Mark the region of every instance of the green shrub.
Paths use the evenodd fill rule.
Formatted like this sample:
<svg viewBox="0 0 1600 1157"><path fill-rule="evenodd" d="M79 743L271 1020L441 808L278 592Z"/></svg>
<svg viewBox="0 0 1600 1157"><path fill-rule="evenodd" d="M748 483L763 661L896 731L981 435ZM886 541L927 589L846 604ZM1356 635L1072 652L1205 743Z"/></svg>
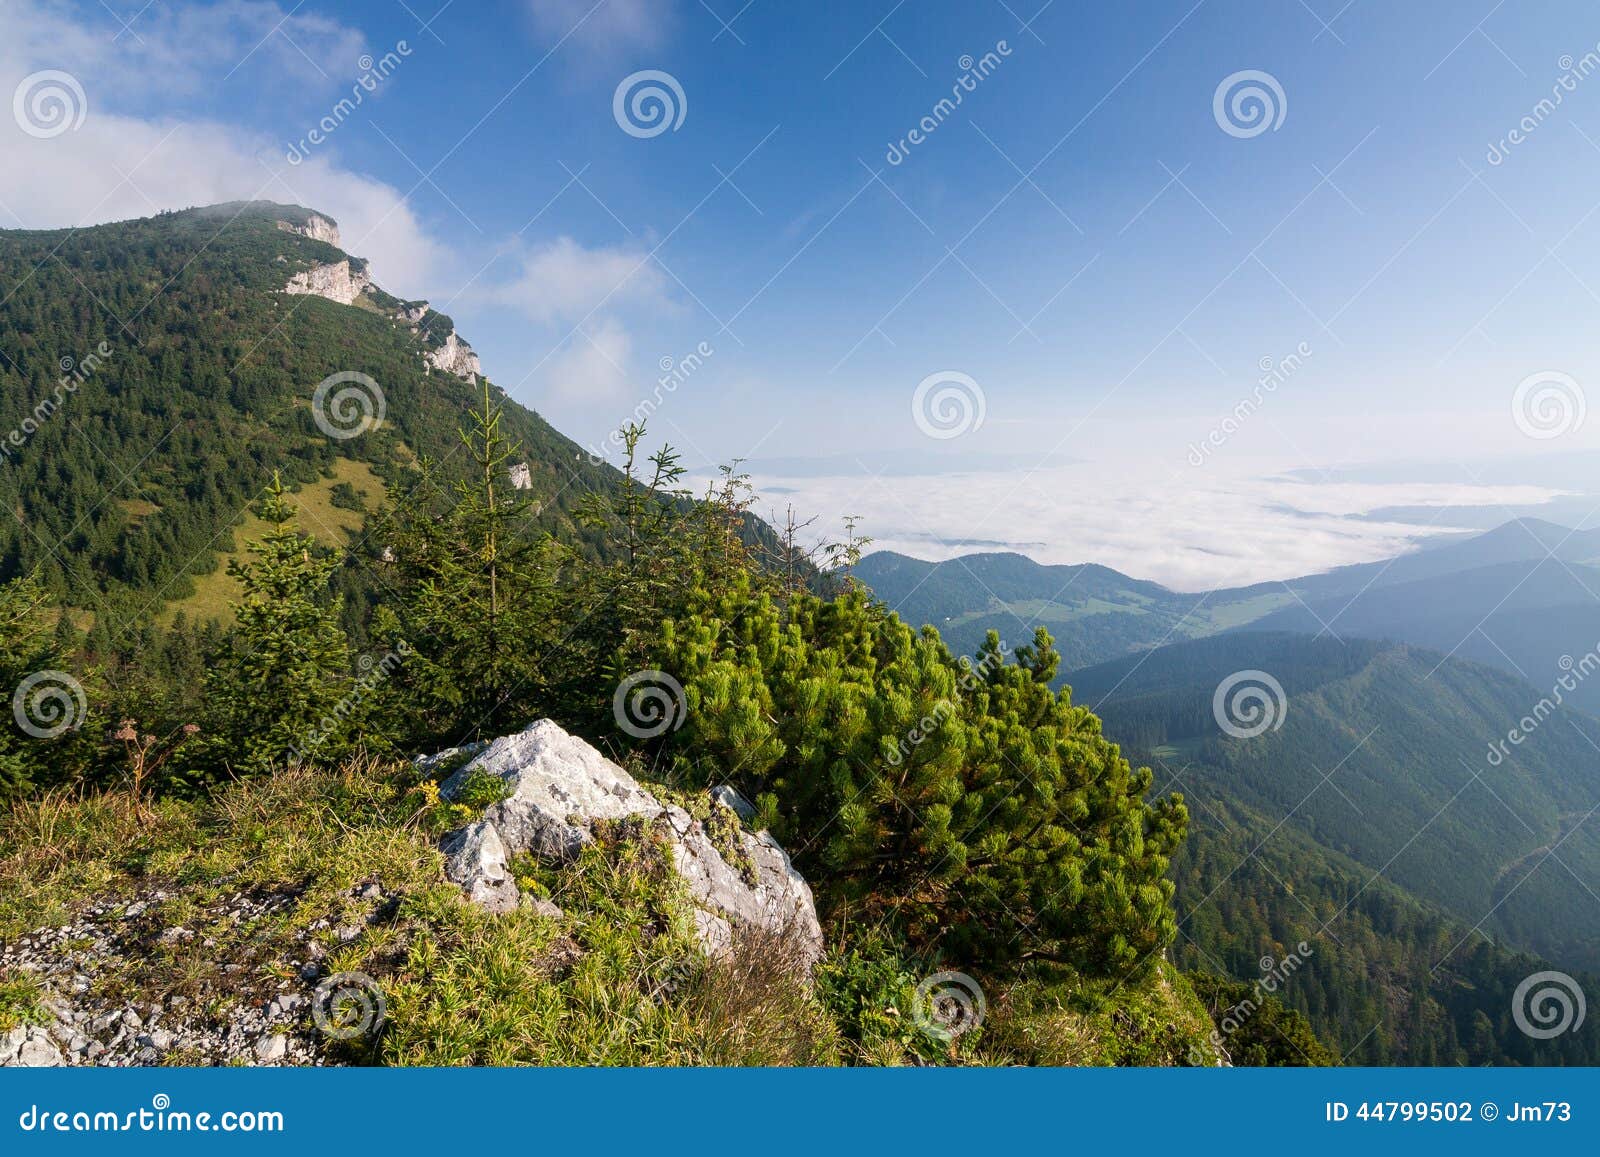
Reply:
<svg viewBox="0 0 1600 1157"><path fill-rule="evenodd" d="M1132 768L1102 735L1097 717L1049 688L1059 661L1043 629L1007 663L1006 649L993 634L975 663L955 660L931 627L915 631L855 590L829 601L802 592L780 605L745 578L697 596L688 612L664 624L655 664L681 681L687 695L686 723L661 741L675 775L690 783L732 782L759 800L802 870L830 905L850 904L871 922L887 921L910 947L1003 969L1037 959L1102 977L1147 968L1176 933L1166 866L1188 822L1180 797L1146 802L1151 772Z"/></svg>

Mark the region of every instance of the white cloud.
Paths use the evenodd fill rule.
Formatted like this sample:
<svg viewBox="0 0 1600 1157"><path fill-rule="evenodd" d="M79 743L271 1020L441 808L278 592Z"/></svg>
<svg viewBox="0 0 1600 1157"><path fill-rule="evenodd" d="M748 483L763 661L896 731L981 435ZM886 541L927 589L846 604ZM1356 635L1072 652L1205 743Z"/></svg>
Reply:
<svg viewBox="0 0 1600 1157"><path fill-rule="evenodd" d="M551 359L543 371L550 392L558 401L593 406L614 404L630 396L627 367L632 351L632 341L623 326L613 319L606 318L583 327Z"/></svg>
<svg viewBox="0 0 1600 1157"><path fill-rule="evenodd" d="M362 32L301 9L289 11L267 0L224 0L211 4L159 4L147 6L124 30L108 11L91 4L79 13L51 0L10 0L5 10L5 57L38 61L35 66L69 70L103 100L187 97L200 93L235 70L262 68L278 79L291 81L300 89L355 76L364 41Z"/></svg>
<svg viewBox="0 0 1600 1157"><path fill-rule="evenodd" d="M572 324L589 318L603 309L614 310L626 304L666 305L665 278L643 251L625 247L585 247L567 236L523 252L517 278L490 291L490 301L517 308L535 322Z"/></svg>
<svg viewBox="0 0 1600 1157"><path fill-rule="evenodd" d="M491 303L512 308L537 324L557 327L561 344L535 368L542 408L561 418L584 422L584 416L608 411L639 388L630 381L633 341L619 314L631 310L659 311L674 308L663 273L644 250L629 246L586 247L568 236L519 252L517 274L509 281L487 290L480 296Z"/></svg>
<svg viewBox="0 0 1600 1157"><path fill-rule="evenodd" d="M617 51L635 47L652 47L660 43L672 21L671 3L665 0L581 0L530 0L530 8L536 27L543 38L552 44L565 35L592 48Z"/></svg>
<svg viewBox="0 0 1600 1157"><path fill-rule="evenodd" d="M281 142L214 121L126 115L100 85L105 76L88 68L105 53L109 38L73 22L58 8L22 3L7 13L23 34L0 41L0 97L10 98L26 75L40 69L59 68L81 79L88 105L81 127L44 139L29 135L14 119L8 98L0 112L0 227L46 228L80 226L233 200L264 199L302 203L338 219L347 250L372 259L375 278L395 293L411 297L423 294L444 255L392 186L340 168L327 156L317 156L295 168L285 163ZM156 29L196 37L191 51L204 54L222 41L235 48L278 8L235 0L206 16L183 7L164 10L155 26L135 25L145 41L143 69L163 58L167 41ZM329 25L325 36L342 44L354 36ZM187 75L180 63L173 65L180 84ZM127 32L113 52L125 51Z"/></svg>
<svg viewBox="0 0 1600 1157"><path fill-rule="evenodd" d="M929 559L943 559L980 550L1015 550L1043 563L1097 563L1181 590L1195 591L1297 577L1341 565L1379 560L1412 550L1418 537L1461 531L1446 518L1430 528L1361 517L1390 506L1521 506L1546 502L1561 492L1534 486L1467 486L1448 484L1313 484L1277 478L1165 473L1145 465L1092 462L1037 470L908 477L755 478L757 489L771 487L805 515L818 514L817 528L837 535L843 515L862 515L861 531L873 537L872 547Z"/></svg>

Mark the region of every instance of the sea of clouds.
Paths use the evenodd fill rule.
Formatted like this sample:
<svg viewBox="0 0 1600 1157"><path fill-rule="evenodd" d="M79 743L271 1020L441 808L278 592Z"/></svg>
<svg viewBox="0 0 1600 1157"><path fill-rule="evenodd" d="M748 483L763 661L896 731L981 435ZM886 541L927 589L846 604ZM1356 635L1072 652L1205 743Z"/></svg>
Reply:
<svg viewBox="0 0 1600 1157"><path fill-rule="evenodd" d="M1081 462L1038 469L914 475L866 471L815 476L752 472L761 515L781 514L790 504L801 517L817 516L811 530L838 538L845 515L859 516L858 530L872 538L869 550L890 550L933 561L981 551L1014 550L1042 563L1097 563L1186 592L1298 577L1342 565L1374 561L1422 548L1429 539L1472 532L1468 526L1450 521L1452 508L1505 507L1507 521L1566 492L1539 486L1321 481L1286 477L1163 472L1140 466ZM1391 521L1373 514L1397 507L1426 508L1418 521Z"/></svg>

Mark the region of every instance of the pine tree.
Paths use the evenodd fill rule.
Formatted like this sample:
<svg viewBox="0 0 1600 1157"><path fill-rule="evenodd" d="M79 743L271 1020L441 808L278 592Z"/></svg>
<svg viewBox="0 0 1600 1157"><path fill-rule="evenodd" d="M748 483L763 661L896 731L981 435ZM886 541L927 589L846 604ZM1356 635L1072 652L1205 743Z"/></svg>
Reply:
<svg viewBox="0 0 1600 1157"><path fill-rule="evenodd" d="M502 431L503 410L485 379L480 408L473 410L459 438L471 464L467 479L445 487L434 464L427 461L382 521L387 597L376 620L374 635L392 648L405 647L407 660L383 692L407 721L400 737L457 737L526 726L535 715L548 711L549 692L572 657L561 645L560 617L555 610L554 584L565 553L533 525L538 509L526 492L510 486L507 466L521 451Z"/></svg>
<svg viewBox="0 0 1600 1157"><path fill-rule="evenodd" d="M701 591L689 613L664 624L654 664L685 687L684 726L655 740L680 776L700 784L729 781L762 803L763 815L830 901L894 926L908 942L1000 969L1034 960L1092 975L1131 974L1151 964L1177 933L1166 866L1188 823L1181 799L1145 800L1152 774L1132 768L1100 733L1098 719L1049 687L1060 660L1044 630L1011 661L993 633L975 661L954 659L931 626L915 632L857 589L830 600L797 593L783 608L747 576L719 589Z"/></svg>
<svg viewBox="0 0 1600 1157"><path fill-rule="evenodd" d="M358 744L365 705L355 691L350 649L340 625L340 605L329 593L329 579L339 564L337 557L315 550L314 543L295 526L293 511L279 477L275 475L256 511L272 528L248 549L254 561L230 560L229 573L240 581L245 594L236 609L236 638L217 670L212 689L223 723L212 749L228 764L244 771L259 771L292 762L334 760Z"/></svg>
<svg viewBox="0 0 1600 1157"><path fill-rule="evenodd" d="M74 633L64 613L57 608L37 575L27 575L0 585L0 802L19 797L39 787L73 780L83 773L88 752L82 733L86 703L81 683L66 670ZM33 730L24 730L23 721L28 721Z"/></svg>

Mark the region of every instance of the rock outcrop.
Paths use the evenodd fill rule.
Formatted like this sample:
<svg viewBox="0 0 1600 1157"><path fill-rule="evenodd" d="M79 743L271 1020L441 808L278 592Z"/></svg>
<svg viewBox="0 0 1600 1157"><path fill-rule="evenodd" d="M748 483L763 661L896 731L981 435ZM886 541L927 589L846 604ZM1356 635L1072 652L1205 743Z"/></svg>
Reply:
<svg viewBox="0 0 1600 1157"><path fill-rule="evenodd" d="M286 294L319 296L343 305L352 305L368 290L377 290L363 260L346 258L340 261L318 265L293 275L283 289ZM482 373L481 360L469 344L452 331L435 347L423 350L422 356L428 366L475 384ZM303 226L282 219L276 222L280 229L339 246L340 242L338 228L330 219L312 213ZM415 332L432 311L428 301L402 302L390 315L395 321L405 323Z"/></svg>
<svg viewBox="0 0 1600 1157"><path fill-rule="evenodd" d="M330 244L337 248L342 248L341 239L338 226L330 219L314 212L309 214L304 224L283 220L275 222L280 229Z"/></svg>
<svg viewBox="0 0 1600 1157"><path fill-rule="evenodd" d="M570 862L593 840L597 822L635 817L663 821L674 865L696 907L698 935L708 954L723 954L732 947L735 927L744 926L790 939L809 968L822 954L822 936L810 888L771 833L744 831L731 807L717 800L712 806L725 809L738 846L731 864L701 822L680 807L664 804L598 750L546 719L518 734L502 737L486 747L459 749L419 761L424 770L460 763L440 788L451 799L475 773L492 775L505 783L507 797L487 809L482 818L445 837L446 874L476 902L499 912L516 907L521 898L507 865L510 856L525 852L547 861Z"/></svg>
<svg viewBox="0 0 1600 1157"><path fill-rule="evenodd" d="M316 266L291 277L283 292L292 295L316 295L341 304L350 305L372 284L365 268L352 268L350 259L345 260Z"/></svg>
<svg viewBox="0 0 1600 1157"><path fill-rule="evenodd" d="M467 343L461 340L452 332L438 348L425 352L424 358L429 366L454 375L475 383L478 375L482 372L478 356Z"/></svg>
<svg viewBox="0 0 1600 1157"><path fill-rule="evenodd" d="M64 1055L47 1030L34 1025L21 1025L0 1036L0 1067L63 1067L66 1063Z"/></svg>

